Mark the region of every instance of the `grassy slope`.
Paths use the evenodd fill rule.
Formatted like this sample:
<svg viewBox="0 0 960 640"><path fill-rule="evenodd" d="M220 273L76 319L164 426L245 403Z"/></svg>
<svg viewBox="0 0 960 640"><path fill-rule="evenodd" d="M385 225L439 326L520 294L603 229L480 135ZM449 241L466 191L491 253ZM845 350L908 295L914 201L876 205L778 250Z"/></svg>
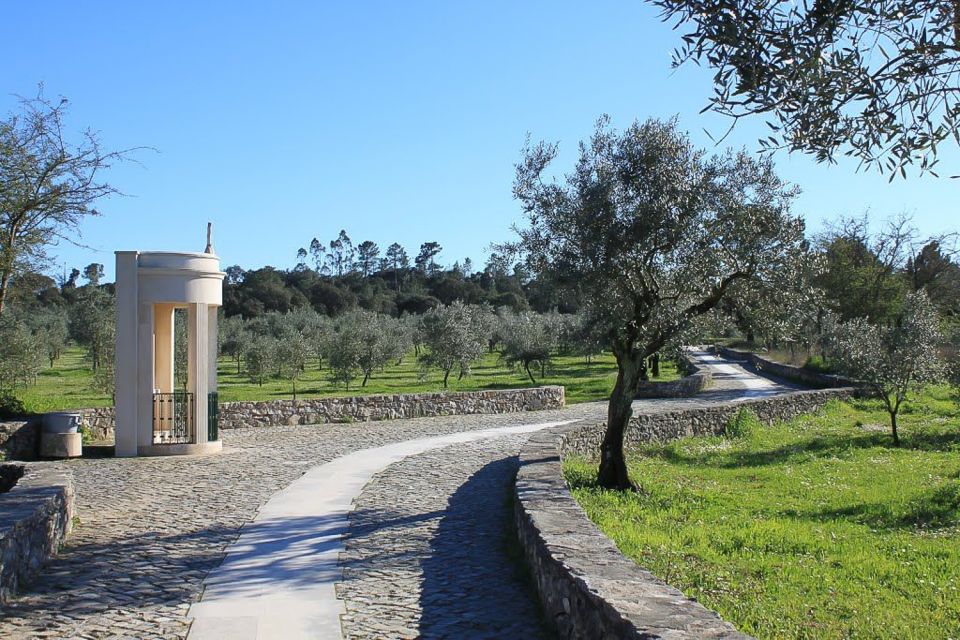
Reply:
<svg viewBox="0 0 960 640"><path fill-rule="evenodd" d="M835 403L822 412L771 428L757 428L741 439L695 438L644 449L631 459L631 473L646 493L626 496L598 490L593 485L594 466L581 461L567 462L566 475L585 510L627 555L745 630L761 638L959 638L960 630L960 412L945 388L935 388L913 405L904 417L904 447L892 448L885 415L877 402Z"/></svg>
<svg viewBox="0 0 960 640"><path fill-rule="evenodd" d="M110 397L91 389L92 375L80 349L70 348L52 369L43 369L36 384L16 391L29 410L36 412L111 405ZM374 375L365 388L360 386L360 378L348 390L335 386L328 380L326 371L318 371L316 360L309 361L305 372L297 384L298 398L386 393L416 393L442 390L442 376L434 370L422 381L418 376L419 368L412 354L399 365L390 366ZM557 357L543 381L536 370L537 384L564 385L568 404L606 399L615 382L616 366L612 355L596 357L589 366L580 357ZM237 375L234 361L224 358L219 363L218 376L221 401L286 399L292 397L291 382L281 379L266 379L262 387L252 382L243 374ZM458 381L451 375L449 391L515 388L534 386L524 373L511 371L499 363L496 354L489 354L472 369L472 375ZM662 363L660 381L677 378L677 373L672 363Z"/></svg>

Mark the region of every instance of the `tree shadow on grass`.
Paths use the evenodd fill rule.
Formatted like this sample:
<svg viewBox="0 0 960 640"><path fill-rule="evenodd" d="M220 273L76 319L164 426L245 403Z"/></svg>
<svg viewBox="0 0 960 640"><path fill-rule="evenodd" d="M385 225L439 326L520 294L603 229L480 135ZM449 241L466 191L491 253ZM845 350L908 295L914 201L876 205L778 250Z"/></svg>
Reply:
<svg viewBox="0 0 960 640"><path fill-rule="evenodd" d="M904 511L896 511L887 503L868 503L852 505L840 508L798 512L785 512L785 515L823 522L843 520L881 530L907 529L914 530L937 530L960 525L960 482L954 480L928 490L909 504Z"/></svg>
<svg viewBox="0 0 960 640"><path fill-rule="evenodd" d="M894 445L889 434L885 432L874 432L850 435L825 435L806 438L787 445L758 451L744 450L709 451L701 453L688 453L676 446L668 445L643 452L643 456L658 459L678 465L726 469L769 466L792 461L804 462L819 459L841 457L855 450L878 449L889 451L922 451L943 452L953 450L960 446L960 431L916 430L902 434L902 444L898 447Z"/></svg>

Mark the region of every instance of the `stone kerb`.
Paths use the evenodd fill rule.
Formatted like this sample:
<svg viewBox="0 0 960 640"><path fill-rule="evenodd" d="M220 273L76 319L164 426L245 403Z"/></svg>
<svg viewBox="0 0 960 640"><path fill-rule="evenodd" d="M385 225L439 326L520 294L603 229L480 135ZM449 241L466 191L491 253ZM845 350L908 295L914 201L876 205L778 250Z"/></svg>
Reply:
<svg viewBox="0 0 960 640"><path fill-rule="evenodd" d="M37 463L24 465L4 465L8 467L18 466L24 469L23 475L10 491L0 494L0 609L21 586L29 582L41 569L43 564L56 553L71 528L74 508L74 490L72 478L68 472L47 463Z"/></svg>
<svg viewBox="0 0 960 640"><path fill-rule="evenodd" d="M719 356L736 361L745 361L752 365L758 370L783 379L795 381L807 386L818 388L858 387L857 381L837 375L824 373L805 368L778 362L765 358L756 353L717 346L716 350Z"/></svg>
<svg viewBox="0 0 960 640"><path fill-rule="evenodd" d="M749 638L717 615L621 555L613 543L589 519L571 495L562 474L562 457L569 453L595 458L606 425L593 422L580 422L535 433L522 450L515 488L514 518L519 540L547 617L564 638ZM628 446L645 442L722 432L730 418L741 408L749 408L768 424L818 409L831 400L851 397L853 389L833 389L794 392L777 396L660 413L635 415L625 437Z"/></svg>
<svg viewBox="0 0 960 640"><path fill-rule="evenodd" d="M666 382L649 381L641 383L638 387L636 398L670 398L691 397L696 395L712 384L712 375L709 369L700 367L686 355L682 355L681 359L685 370L685 375L677 380Z"/></svg>

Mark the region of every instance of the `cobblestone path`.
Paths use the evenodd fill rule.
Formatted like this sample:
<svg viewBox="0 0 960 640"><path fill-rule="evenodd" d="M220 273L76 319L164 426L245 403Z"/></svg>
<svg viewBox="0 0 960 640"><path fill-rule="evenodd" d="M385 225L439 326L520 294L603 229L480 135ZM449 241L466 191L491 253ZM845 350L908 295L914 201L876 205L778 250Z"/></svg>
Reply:
<svg viewBox="0 0 960 640"><path fill-rule="evenodd" d="M0 614L0 638L184 638L189 630L188 608L201 596L204 578L222 562L224 551L270 497L312 468L358 450L430 436L535 423L605 417L605 403L590 403L555 411L483 416L463 416L383 422L235 430L224 432L224 453L215 456L123 459L86 459L57 463L73 470L77 494L76 525L63 550L33 585ZM505 569L509 549L500 542L510 514L506 499L522 435L431 451L396 463L375 478L357 501L341 592L349 612L344 631L353 637L402 637L406 634L457 638L506 636L533 637L540 633L535 609L530 609L519 578ZM716 388L698 399L637 401L635 411L660 411L730 400L758 379L735 367L718 372ZM501 577L493 590L503 590L503 617L488 619L493 575ZM390 555L389 539L402 544L392 562L381 554L384 564L377 564L377 543ZM397 626L374 633L372 616ZM749 394L782 392L785 387L767 384ZM486 594L467 588L480 580L488 580ZM499 559L486 568L483 553ZM375 580L366 572L376 567L383 572Z"/></svg>
<svg viewBox="0 0 960 640"><path fill-rule="evenodd" d="M341 557L344 575L336 592L346 601L348 613L343 618L343 636L349 639L408 638L548 638L537 603L526 583L514 543L510 504L512 480L517 470L516 454L528 436L516 435L444 448L408 458L375 477L355 502L346 552Z"/></svg>

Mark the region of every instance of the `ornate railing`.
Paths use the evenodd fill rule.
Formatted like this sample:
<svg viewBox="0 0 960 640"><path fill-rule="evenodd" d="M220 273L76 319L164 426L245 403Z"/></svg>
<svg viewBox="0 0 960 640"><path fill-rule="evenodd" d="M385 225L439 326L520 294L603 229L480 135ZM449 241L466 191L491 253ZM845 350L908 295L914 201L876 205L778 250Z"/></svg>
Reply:
<svg viewBox="0 0 960 640"><path fill-rule="evenodd" d="M185 391L176 391L172 393L153 393L153 444L190 444L196 441L194 434L194 405L193 394Z"/></svg>
<svg viewBox="0 0 960 640"><path fill-rule="evenodd" d="M219 401L218 392L208 392L208 441L211 442L218 440L219 416Z"/></svg>

